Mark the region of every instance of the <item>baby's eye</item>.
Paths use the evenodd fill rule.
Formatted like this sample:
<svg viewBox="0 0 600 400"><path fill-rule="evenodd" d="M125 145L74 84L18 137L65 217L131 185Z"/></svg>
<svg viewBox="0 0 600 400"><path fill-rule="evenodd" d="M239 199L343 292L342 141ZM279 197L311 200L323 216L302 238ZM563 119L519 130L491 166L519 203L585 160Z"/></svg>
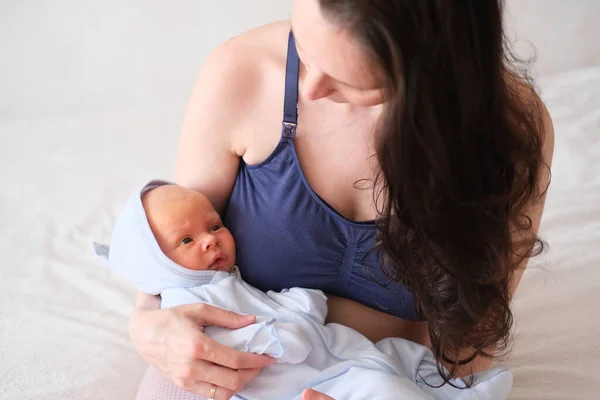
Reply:
<svg viewBox="0 0 600 400"><path fill-rule="evenodd" d="M179 245L182 246L182 245L186 245L192 242L194 240L188 237L186 237L182 239Z"/></svg>
<svg viewBox="0 0 600 400"><path fill-rule="evenodd" d="M214 225L211 227L211 231L214 232L220 229L222 227L219 225Z"/></svg>

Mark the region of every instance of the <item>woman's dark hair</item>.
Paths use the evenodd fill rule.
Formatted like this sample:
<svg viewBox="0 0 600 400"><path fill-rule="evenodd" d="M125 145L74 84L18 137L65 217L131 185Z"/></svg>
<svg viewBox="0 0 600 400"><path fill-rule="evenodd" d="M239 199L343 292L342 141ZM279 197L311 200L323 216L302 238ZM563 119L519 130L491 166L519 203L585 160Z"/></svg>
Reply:
<svg viewBox="0 0 600 400"><path fill-rule="evenodd" d="M510 349L513 317L509 307L511 278L523 261L541 251L544 245L532 232L532 222L524 211L543 194L538 185L543 166L541 107L527 74L516 69L517 61L508 48L503 29L503 1L497 0L319 0L321 10L328 19L349 29L383 71L387 80L385 110L377 132L376 150L380 168L375 184L374 194L380 215L378 248L382 267L390 277L406 285L413 293L418 311L427 321L433 352L446 384L460 367L478 356L498 358ZM448 374L442 367L442 361L448 366Z"/></svg>

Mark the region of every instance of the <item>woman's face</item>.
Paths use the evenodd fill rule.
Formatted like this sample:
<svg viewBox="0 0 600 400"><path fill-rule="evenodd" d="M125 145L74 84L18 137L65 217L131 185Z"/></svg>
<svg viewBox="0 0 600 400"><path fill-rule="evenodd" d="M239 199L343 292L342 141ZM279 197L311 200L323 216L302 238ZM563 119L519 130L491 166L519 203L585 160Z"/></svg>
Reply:
<svg viewBox="0 0 600 400"><path fill-rule="evenodd" d="M381 75L377 73L378 69L360 44L347 29L330 21L321 11L318 0L296 0L292 12L291 23L299 56L304 67L301 71L300 88L300 95L307 100L316 100L324 98L339 103L349 103L360 106L373 106L383 103L383 80Z"/></svg>

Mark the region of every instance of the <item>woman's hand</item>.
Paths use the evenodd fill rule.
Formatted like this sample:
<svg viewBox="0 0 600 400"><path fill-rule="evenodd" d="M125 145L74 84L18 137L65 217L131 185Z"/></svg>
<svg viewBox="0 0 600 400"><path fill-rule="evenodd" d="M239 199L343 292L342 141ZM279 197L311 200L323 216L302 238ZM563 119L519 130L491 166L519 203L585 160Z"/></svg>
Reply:
<svg viewBox="0 0 600 400"><path fill-rule="evenodd" d="M138 308L130 319L129 330L135 348L146 361L161 371L178 386L185 390L205 396L214 393L213 398L219 400L228 399L238 392L259 373L262 368L273 363L274 359L267 356L237 351L216 342L203 333L203 327L213 325L234 329L241 328L255 322L255 317L241 315L204 304L191 304L161 310L154 307L139 307L140 303L148 304L157 300L149 300L149 295L138 294Z"/></svg>
<svg viewBox="0 0 600 400"><path fill-rule="evenodd" d="M302 394L302 400L336 400L331 397L322 393L315 391L311 389L306 389Z"/></svg>

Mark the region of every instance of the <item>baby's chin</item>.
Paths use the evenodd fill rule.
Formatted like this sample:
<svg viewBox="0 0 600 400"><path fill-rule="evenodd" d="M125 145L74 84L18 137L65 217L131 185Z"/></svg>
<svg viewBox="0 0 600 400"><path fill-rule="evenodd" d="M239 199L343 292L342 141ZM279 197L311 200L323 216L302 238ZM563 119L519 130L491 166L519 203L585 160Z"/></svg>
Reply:
<svg viewBox="0 0 600 400"><path fill-rule="evenodd" d="M220 261L218 261L215 263L207 265L201 262L197 263L178 263L182 266L187 269L198 271L218 271L231 272L235 264L228 259Z"/></svg>
<svg viewBox="0 0 600 400"><path fill-rule="evenodd" d="M185 268L190 270L199 271L216 271L231 272L233 269L233 265L226 265L215 267L216 266L197 265L191 266L181 265Z"/></svg>
<svg viewBox="0 0 600 400"><path fill-rule="evenodd" d="M230 266L224 267L223 269L219 269L225 272L229 272L230 273L233 269L234 266L232 265L228 265Z"/></svg>

